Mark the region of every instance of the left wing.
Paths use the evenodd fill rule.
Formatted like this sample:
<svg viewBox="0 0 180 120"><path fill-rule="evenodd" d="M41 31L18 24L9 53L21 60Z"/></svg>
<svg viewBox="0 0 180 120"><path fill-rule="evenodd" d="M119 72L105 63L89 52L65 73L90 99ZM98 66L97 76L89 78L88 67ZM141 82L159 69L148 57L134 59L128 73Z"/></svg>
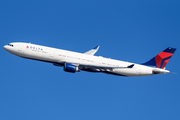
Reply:
<svg viewBox="0 0 180 120"><path fill-rule="evenodd" d="M78 65L79 69L83 70L87 70L95 72L107 71L111 71L115 68L124 68L122 67L114 67L106 66L92 65L84 64L80 64Z"/></svg>
<svg viewBox="0 0 180 120"><path fill-rule="evenodd" d="M100 46L96 46L96 47L84 53L84 54L91 55L93 56L98 50Z"/></svg>
<svg viewBox="0 0 180 120"><path fill-rule="evenodd" d="M116 68L117 69L132 68L134 67L134 64L130 64L130 65L123 67L125 66L121 67L109 66L93 65L89 64L79 63L68 60L69 61L61 61L61 63L54 63L55 66L62 66L66 64L67 63L75 66L78 67L79 70L83 70L95 72L110 71L114 71L112 70Z"/></svg>
<svg viewBox="0 0 180 120"><path fill-rule="evenodd" d="M107 66L102 66L96 65L82 64L77 65L79 66L79 69L88 69L100 71L111 71L116 68L122 69L127 68L133 68L134 64L132 64L126 67L121 67Z"/></svg>

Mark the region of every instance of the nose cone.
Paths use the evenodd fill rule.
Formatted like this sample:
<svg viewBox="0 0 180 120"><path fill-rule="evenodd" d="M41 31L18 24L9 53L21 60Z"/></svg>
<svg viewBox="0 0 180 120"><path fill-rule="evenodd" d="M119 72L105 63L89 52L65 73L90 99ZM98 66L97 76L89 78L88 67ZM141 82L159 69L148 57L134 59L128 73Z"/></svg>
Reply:
<svg viewBox="0 0 180 120"><path fill-rule="evenodd" d="M3 46L3 47L7 52L8 47L7 49L7 45Z"/></svg>
<svg viewBox="0 0 180 120"><path fill-rule="evenodd" d="M11 53L13 51L12 47L11 47L7 45L3 46L3 47L6 51Z"/></svg>

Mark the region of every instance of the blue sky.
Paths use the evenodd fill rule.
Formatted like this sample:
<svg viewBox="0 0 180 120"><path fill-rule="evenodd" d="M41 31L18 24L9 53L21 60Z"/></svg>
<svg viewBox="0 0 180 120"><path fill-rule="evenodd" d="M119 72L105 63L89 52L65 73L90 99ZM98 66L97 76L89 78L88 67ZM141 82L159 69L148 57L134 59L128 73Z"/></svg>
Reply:
<svg viewBox="0 0 180 120"><path fill-rule="evenodd" d="M1 67L0 86L0 119L3 120L53 120L108 120L110 119L117 120L121 119L126 120L157 120L161 119L166 120L180 120L180 76L179 63L180 59L179 55L180 39L180 1L176 0L153 0L149 1L139 0L135 1L131 0L122 1L118 0L111 1L103 0L55 0L51 1L47 0L31 0L27 1L21 0L2 0L0 3L0 13L1 17L0 22ZM80 72L75 74L64 72L63 68L54 66L52 64L35 61L22 58L10 54L3 49L3 46L11 42L27 42L79 52L85 52L97 45L101 46L96 55L101 56L138 63L144 62L150 59L163 50L168 47L178 48L174 55L166 66L167 69L178 74L172 74L142 77L123 77L96 73Z"/></svg>

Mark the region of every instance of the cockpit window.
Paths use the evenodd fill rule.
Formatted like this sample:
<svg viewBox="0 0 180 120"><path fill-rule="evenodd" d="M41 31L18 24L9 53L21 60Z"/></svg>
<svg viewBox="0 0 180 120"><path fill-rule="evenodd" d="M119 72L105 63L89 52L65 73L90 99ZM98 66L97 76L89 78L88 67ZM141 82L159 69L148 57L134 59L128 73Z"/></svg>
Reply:
<svg viewBox="0 0 180 120"><path fill-rule="evenodd" d="M7 45L13 47L13 45L11 44L9 44Z"/></svg>

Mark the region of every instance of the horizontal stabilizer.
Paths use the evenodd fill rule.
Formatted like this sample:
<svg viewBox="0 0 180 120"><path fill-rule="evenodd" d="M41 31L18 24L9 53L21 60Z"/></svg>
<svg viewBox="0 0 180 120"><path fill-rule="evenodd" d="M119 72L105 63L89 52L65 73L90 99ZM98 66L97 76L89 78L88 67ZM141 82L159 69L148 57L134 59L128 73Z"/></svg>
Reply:
<svg viewBox="0 0 180 120"><path fill-rule="evenodd" d="M131 65L126 68L133 68L134 64Z"/></svg>

